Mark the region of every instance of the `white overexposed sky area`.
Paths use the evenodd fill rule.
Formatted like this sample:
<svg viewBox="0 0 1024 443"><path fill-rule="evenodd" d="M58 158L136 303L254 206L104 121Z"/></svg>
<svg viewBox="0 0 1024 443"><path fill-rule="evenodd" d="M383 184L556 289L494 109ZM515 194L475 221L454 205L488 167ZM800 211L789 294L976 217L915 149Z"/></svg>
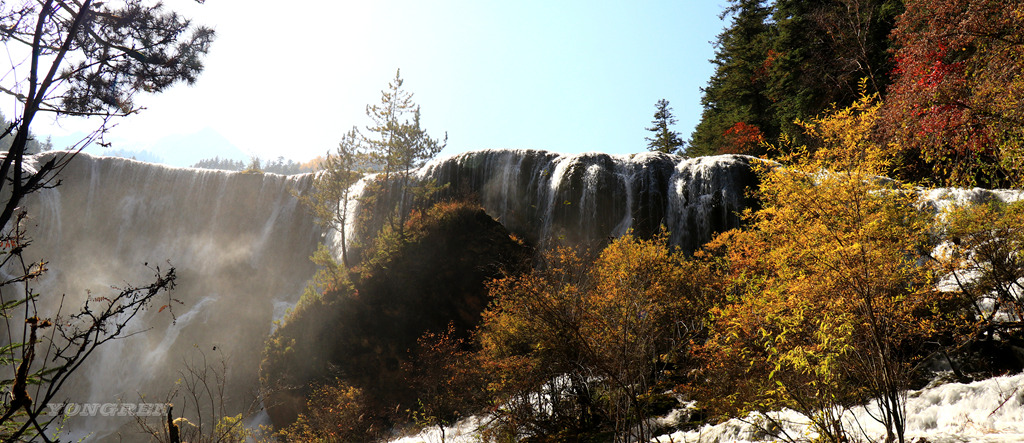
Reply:
<svg viewBox="0 0 1024 443"><path fill-rule="evenodd" d="M306 161L333 148L347 129L368 124L364 106L377 101L399 67L406 86L422 109L422 124L437 138L448 132L449 142L442 156L481 148L529 148L568 152L634 153L644 150L657 99L669 99L679 123L673 128L688 138L700 116L700 90L712 74L713 40L726 24L719 17L725 1L671 0L608 1L547 0L503 2L483 0L266 1L208 0L202 5L186 0L168 0L165 5L217 30L217 38L206 60L206 69L194 86L179 85L161 94L140 96L135 102L148 108L143 113L120 120L107 139L117 151L147 151L178 167L212 156L278 158ZM57 126L45 115L32 127L39 136L51 135L58 148L96 123L64 118ZM11 99L0 108L7 117L17 114Z"/></svg>

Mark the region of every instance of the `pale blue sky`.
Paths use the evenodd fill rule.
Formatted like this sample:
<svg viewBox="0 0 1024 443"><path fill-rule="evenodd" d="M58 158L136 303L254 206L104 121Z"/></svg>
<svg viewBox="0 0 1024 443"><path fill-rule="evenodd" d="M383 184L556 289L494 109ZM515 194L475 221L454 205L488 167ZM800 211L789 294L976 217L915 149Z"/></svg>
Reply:
<svg viewBox="0 0 1024 443"><path fill-rule="evenodd" d="M680 123L674 128L688 138L700 115L700 89L712 74L713 40L725 25L718 17L725 2L688 0L590 1L446 1L400 0L319 2L300 0L286 2L208 0L201 7L178 1L167 2L217 29L218 36L198 84L139 99L148 111L121 121L110 137L116 150L150 149L171 163L189 163L199 157L227 154L233 148L265 158L287 157L301 162L332 149L345 131L353 125L366 126L365 104L376 102L397 68L422 109L423 123L436 137L448 132L449 144L443 155L484 148L532 148L568 152L630 153L644 151L656 100L668 98ZM35 131L60 135L88 128L87 123L68 121L57 129L40 120Z"/></svg>

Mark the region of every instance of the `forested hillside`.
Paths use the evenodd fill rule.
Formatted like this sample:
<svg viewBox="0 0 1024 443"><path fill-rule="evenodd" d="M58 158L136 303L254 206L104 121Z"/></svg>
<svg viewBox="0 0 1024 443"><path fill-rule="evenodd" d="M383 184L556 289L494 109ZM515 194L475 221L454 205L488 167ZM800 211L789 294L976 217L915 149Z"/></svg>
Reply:
<svg viewBox="0 0 1024 443"><path fill-rule="evenodd" d="M746 153L777 158L783 153L770 147L780 142L817 147L797 124L832 109L850 106L862 94L879 94L881 105L877 122L870 129L872 140L887 147L894 162L887 172L894 177L930 185L1007 186L1020 184L1021 133L1024 56L1023 19L1020 3L995 0L916 0L780 1L733 0L722 15L732 20L716 41L715 73L704 90L702 119L692 134L688 154Z"/></svg>

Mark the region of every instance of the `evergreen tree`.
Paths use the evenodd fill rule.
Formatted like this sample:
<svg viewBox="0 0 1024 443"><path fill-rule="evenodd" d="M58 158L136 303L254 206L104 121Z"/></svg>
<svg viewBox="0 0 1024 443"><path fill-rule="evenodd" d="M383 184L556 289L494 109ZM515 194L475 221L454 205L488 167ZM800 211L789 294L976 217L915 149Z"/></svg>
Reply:
<svg viewBox="0 0 1024 443"><path fill-rule="evenodd" d="M256 157L251 158L248 167L251 171L259 171L283 175L293 175L311 172L314 170L311 163L307 165L280 156L275 160L262 161ZM232 171L241 171L247 168L247 164L240 160L234 160L227 158L222 159L218 157L204 159L197 162L191 166L192 168L211 169L216 169Z"/></svg>
<svg viewBox="0 0 1024 443"><path fill-rule="evenodd" d="M662 99L657 102L656 106L657 110L652 121L652 126L645 129L653 133L653 138L647 137L648 145L648 150L672 154L677 154L682 148L684 143L680 138L678 132L669 130L669 126L676 124L676 120L672 114L668 100Z"/></svg>
<svg viewBox="0 0 1024 443"><path fill-rule="evenodd" d="M49 135L43 143L39 142L36 135L30 131L25 146L25 155L31 155L52 150L53 146L51 137ZM0 152L5 152L9 151L13 143L14 139L14 135L6 135L0 138ZM8 122L2 112L0 112L0 135L9 129L13 134L15 122Z"/></svg>
<svg viewBox="0 0 1024 443"><path fill-rule="evenodd" d="M889 74L892 70L888 36L903 8L902 0L844 0L839 2L819 0L777 0L769 6L761 0L732 0L723 16L734 16L731 25L717 38L716 71L704 91L702 117L692 136L687 154L692 156L731 152L760 155L765 154L763 141L773 142L784 134L799 144L812 143L795 124L796 120L807 120L828 110L830 106L847 107L860 96L859 82L866 78L867 93L883 92L889 82Z"/></svg>
<svg viewBox="0 0 1024 443"><path fill-rule="evenodd" d="M248 166L241 172L246 173L260 174L264 171L261 166L261 160L256 156L251 156Z"/></svg>
<svg viewBox="0 0 1024 443"><path fill-rule="evenodd" d="M84 361L104 344L131 335L128 323L148 307L159 294L174 287L175 270L155 268L155 282L146 286L119 285L109 296L90 296L87 304L69 310L60 297L46 301L35 286L46 272L45 261L29 264L22 242L27 230L21 201L33 192L59 184L57 177L77 151L103 134L111 118L133 114L142 110L132 102L138 92L159 92L178 82L193 83L203 68L202 62L214 37L213 29L192 25L191 21L153 1L127 0L117 2L33 0L0 1L0 42L12 56L1 92L17 100L17 109L10 124L0 125L0 141L10 138L10 144L0 160L0 241L16 241L20 246L5 252L5 277L0 286L5 299L0 307L0 319L7 334L0 344L0 368L6 375L0 383L0 390L8 394L0 408L0 441L55 441L62 427L46 406L69 398L62 390L78 374ZM57 115L100 116L101 126L66 152L28 168L25 156L32 152L30 129L40 111ZM46 308L61 305L56 311Z"/></svg>
<svg viewBox="0 0 1024 443"><path fill-rule="evenodd" d="M290 159L286 159L282 156L280 156L275 160L266 161L262 169L265 172L286 175L293 175L307 172L311 172L311 170L303 168L301 164Z"/></svg>
<svg viewBox="0 0 1024 443"><path fill-rule="evenodd" d="M421 125L420 118L420 107L412 101L413 94L403 89L403 81L398 70L394 79L390 82L387 90L382 91L380 104L366 106L366 113L374 123L366 129L370 135L362 138L370 163L379 165L382 178L387 182L395 183L395 209L388 214L388 221L399 234L403 235L402 229L414 198L430 190L431 184L414 182L411 172L433 158L445 147L447 140L447 133L443 141L430 137Z"/></svg>
<svg viewBox="0 0 1024 443"><path fill-rule="evenodd" d="M772 60L767 64L770 129L771 137L784 133L800 144L813 143L813 139L806 138L794 122L812 118L828 110L830 106L845 107L853 103L863 93L883 93L888 83L892 65L889 54L889 36L897 17L903 9L901 0L845 0L840 2L817 0L777 0L773 7ZM866 90L862 91L860 87L861 80L865 80Z"/></svg>
<svg viewBox="0 0 1024 443"><path fill-rule="evenodd" d="M362 133L354 127L344 135L336 151L328 154L320 165L321 170L314 179L311 194L299 197L323 226L336 230L340 234L342 242L342 259L345 267L351 266L346 227L353 214L348 213L349 202L356 197L350 194L350 187L367 173L376 173L378 181L369 185L384 187L383 198L371 197L361 200L361 204L370 207L366 212L382 212L391 231L404 238L404 227L415 200L423 198L437 188L430 182L422 182L412 176L412 172L434 157L444 148L447 137L442 142L430 137L420 123L420 108L412 100L413 94L403 89L399 70L387 89L382 91L380 104L366 106L366 113L373 123Z"/></svg>
<svg viewBox="0 0 1024 443"><path fill-rule="evenodd" d="M771 28L768 22L770 10L763 0L734 0L721 17L733 16L732 24L718 36L716 56L711 62L717 67L707 87L703 89L702 105L704 109L700 121L692 135L686 154L690 156L711 155L718 153L725 144L726 132L735 125L742 122L756 127L763 131L767 124L765 117L770 104L766 96L766 78L764 66L769 55L770 35Z"/></svg>
<svg viewBox="0 0 1024 443"><path fill-rule="evenodd" d="M298 197L308 207L321 225L335 230L341 235L342 263L347 269L350 265L347 227L350 219L349 204L356 196L351 195L350 189L362 176L365 171L366 155L363 151L357 129L353 127L342 139L334 153L329 152L321 163L321 171L314 176L311 194Z"/></svg>
<svg viewBox="0 0 1024 443"><path fill-rule="evenodd" d="M192 168L207 169L216 169L232 171L240 171L246 167L245 163L240 160L234 160L227 158L221 159L218 155L217 157L200 160L191 166Z"/></svg>

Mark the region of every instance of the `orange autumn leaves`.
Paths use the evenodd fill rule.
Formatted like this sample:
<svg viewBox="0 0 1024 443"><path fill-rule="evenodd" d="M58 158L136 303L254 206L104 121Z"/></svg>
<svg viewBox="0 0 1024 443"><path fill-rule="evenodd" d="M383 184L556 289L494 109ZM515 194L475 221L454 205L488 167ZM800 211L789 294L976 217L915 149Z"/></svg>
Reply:
<svg viewBox="0 0 1024 443"><path fill-rule="evenodd" d="M722 251L731 300L715 308L710 319L709 339L703 349L706 375L714 374L720 382L696 387L707 391L713 407L732 414L788 407L806 415L824 441L841 441L849 433L839 417L851 405L871 399L879 407L878 417L887 431L887 441L902 440L905 421L902 393L910 387L915 365L936 349L967 329L957 294L936 290L940 269L925 257L932 245L935 221L930 213L917 209L917 195L912 188L878 176L891 170L893 157L868 136L880 110L874 95L865 95L853 105L799 125L820 144L813 152L802 147L783 147L785 166L766 166L758 195L764 209L747 213L749 227L720 236L707 249Z"/></svg>
<svg viewBox="0 0 1024 443"><path fill-rule="evenodd" d="M936 291L933 269L918 262L919 252L927 246L931 218L913 207L914 195L894 185L880 185L854 172L829 174L795 167L767 172L760 191L764 209L748 214L749 227L724 234L690 259L672 252L662 238L647 240L626 236L612 242L592 261L565 249L547 254L547 264L531 273L495 281L490 288L493 298L479 335L483 365L492 376L491 391L500 397L498 414L519 430L539 423L613 423L615 431L628 432L654 413L649 395L673 387L716 415L727 416L787 407L805 414L825 440L839 441L849 434L837 417L847 407L873 399L887 400L885 421L893 436L903 434L902 392L909 387L914 365L963 324L955 309L948 310L955 294ZM579 393L595 393L584 401Z"/></svg>
<svg viewBox="0 0 1024 443"><path fill-rule="evenodd" d="M505 405L498 415L509 427L542 427L574 426L604 423L635 438L651 436L644 418L651 416L652 393L663 393L667 387L655 388L701 328L707 305L697 282L703 274L696 262L689 262L668 249L665 236L644 240L627 235L610 243L593 261L570 249L557 249L545 255L543 266L530 274L499 279L491 284L492 304L485 314L479 337L485 364L495 376L491 387ZM537 392L550 393L532 401L522 401Z"/></svg>

